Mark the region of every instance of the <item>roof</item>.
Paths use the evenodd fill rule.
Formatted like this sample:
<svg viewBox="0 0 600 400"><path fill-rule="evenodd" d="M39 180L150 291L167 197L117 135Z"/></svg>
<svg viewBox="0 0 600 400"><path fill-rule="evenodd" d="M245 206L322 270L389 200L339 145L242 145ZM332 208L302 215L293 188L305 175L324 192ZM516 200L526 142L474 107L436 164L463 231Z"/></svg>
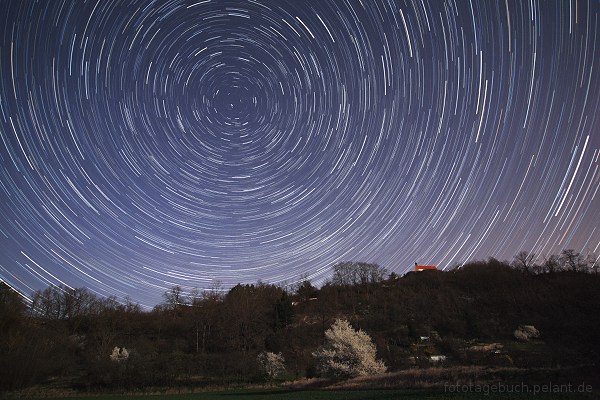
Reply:
<svg viewBox="0 0 600 400"><path fill-rule="evenodd" d="M427 266L415 265L415 271L432 270L437 270L437 267L435 266Z"/></svg>

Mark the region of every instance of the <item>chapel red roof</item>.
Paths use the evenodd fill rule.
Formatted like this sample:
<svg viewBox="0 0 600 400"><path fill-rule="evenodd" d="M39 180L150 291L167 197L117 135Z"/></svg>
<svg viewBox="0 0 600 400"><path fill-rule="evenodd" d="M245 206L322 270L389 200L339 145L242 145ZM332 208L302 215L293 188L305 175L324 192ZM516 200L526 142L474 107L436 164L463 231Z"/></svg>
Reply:
<svg viewBox="0 0 600 400"><path fill-rule="evenodd" d="M437 270L437 267L435 266L431 266L415 265L415 271L433 270Z"/></svg>

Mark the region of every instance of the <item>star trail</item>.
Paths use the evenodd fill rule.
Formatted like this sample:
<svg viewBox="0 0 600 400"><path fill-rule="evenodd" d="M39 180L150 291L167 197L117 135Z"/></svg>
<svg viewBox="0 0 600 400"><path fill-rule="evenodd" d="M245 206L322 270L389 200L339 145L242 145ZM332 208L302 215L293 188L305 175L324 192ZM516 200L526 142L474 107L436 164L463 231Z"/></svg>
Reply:
<svg viewBox="0 0 600 400"><path fill-rule="evenodd" d="M446 268L489 256L510 260L518 251L529 250L543 257L570 248L587 255L600 251L600 3L596 1L257 0L73 1L0 1L0 161L0 278L26 294L52 284L86 287L101 295L129 296L147 307L160 302L163 291L173 286L205 288L219 281L226 286L251 282L290 283L306 277L317 285L328 278L332 264L342 260L370 261L401 275L417 262Z"/></svg>

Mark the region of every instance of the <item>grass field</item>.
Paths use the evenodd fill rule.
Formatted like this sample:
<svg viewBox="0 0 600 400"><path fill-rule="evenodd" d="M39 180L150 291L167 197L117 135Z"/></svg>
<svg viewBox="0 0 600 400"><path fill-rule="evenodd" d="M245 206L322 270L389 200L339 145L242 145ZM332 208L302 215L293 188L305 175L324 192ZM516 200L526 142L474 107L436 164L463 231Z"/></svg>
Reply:
<svg viewBox="0 0 600 400"><path fill-rule="evenodd" d="M456 392L451 393L440 390L365 390L343 391L320 391L316 390L298 391L292 391L285 389L253 389L180 394L143 394L117 395L99 395L76 397L53 398L55 399L76 400L112 400L139 399L143 398L167 400L256 400L261 399L284 400L389 400L393 399L412 400L436 400L441 399L468 400L484 399L499 400L522 399L550 400L559 399L600 399L600 392L577 393L576 388L572 392L550 393L500 393Z"/></svg>

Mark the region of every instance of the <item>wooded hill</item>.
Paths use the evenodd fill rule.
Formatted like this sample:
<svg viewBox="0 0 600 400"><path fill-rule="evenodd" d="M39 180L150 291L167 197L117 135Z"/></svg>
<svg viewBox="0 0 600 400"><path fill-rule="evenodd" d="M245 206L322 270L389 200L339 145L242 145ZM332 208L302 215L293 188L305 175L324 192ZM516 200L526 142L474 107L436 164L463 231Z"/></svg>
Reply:
<svg viewBox="0 0 600 400"><path fill-rule="evenodd" d="M79 390L218 385L234 382L258 382L264 379L257 367L257 355L263 351L283 354L288 379L317 375L312 354L323 342L324 334L336 318L345 319L371 336L381 358L390 371L439 365L448 366L475 365L529 368L585 367L592 374L597 374L600 356L600 277L593 263L570 264L562 254L551 268L516 259L511 264L493 259L470 263L447 272L437 271L412 272L401 277L387 273L376 265L361 263L341 263L334 267L332 281L317 289L306 280L287 291L280 287L261 283L235 286L226 292L216 289L187 294L176 286L165 293L165 302L151 311L144 311L134 303L96 297L89 290L52 287L32 294L33 303L29 305L6 284L0 286L0 388L7 391L53 380ZM539 337L524 342L515 339L515 331L521 325L534 326L540 333ZM127 356L116 361L115 350Z"/></svg>

